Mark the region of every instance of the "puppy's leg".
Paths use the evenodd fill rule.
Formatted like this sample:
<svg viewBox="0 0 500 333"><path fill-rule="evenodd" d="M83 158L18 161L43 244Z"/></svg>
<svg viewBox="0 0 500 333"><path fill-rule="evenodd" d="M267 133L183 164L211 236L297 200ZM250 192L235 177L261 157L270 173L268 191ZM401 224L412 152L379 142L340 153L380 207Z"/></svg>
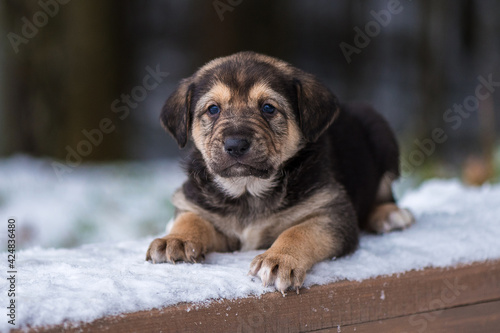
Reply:
<svg viewBox="0 0 500 333"><path fill-rule="evenodd" d="M341 235L332 235L331 220L325 216L319 216L285 230L276 240L270 248L262 254L255 257L250 266L250 270L249 274L260 277L263 285L275 285L276 289L284 293L290 286L298 290L303 283L307 272L314 264L322 260L338 255L342 254L343 246L340 240ZM336 236L340 241L335 241Z"/></svg>
<svg viewBox="0 0 500 333"><path fill-rule="evenodd" d="M369 230L378 233L384 233L389 232L393 230L402 229L406 228L412 225L415 221L413 216L411 212L407 209L403 209L399 207L394 203L386 203L377 205L372 211L369 217L368 224Z"/></svg>
<svg viewBox="0 0 500 333"><path fill-rule="evenodd" d="M190 212L186 212L179 215L175 221L170 234L162 238L155 239L150 245L147 251L146 260L151 260L155 263L160 263L164 262L175 263L176 261L197 262L203 259L205 254L212 251L228 251L228 239L214 228L212 224L195 214Z"/></svg>
<svg viewBox="0 0 500 333"><path fill-rule="evenodd" d="M409 210L398 207L394 201L391 184L396 177L388 172L381 180L377 194L376 201L377 203L372 210L368 219L368 224L367 226L369 230L378 233L385 233L393 230L406 228L413 224L415 220L412 214Z"/></svg>

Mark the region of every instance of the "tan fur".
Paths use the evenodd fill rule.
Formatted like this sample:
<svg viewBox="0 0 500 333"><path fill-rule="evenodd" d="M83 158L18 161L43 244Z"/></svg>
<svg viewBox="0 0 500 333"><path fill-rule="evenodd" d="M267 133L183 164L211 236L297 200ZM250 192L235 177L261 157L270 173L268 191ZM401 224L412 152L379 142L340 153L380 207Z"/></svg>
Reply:
<svg viewBox="0 0 500 333"><path fill-rule="evenodd" d="M196 104L195 109L197 113L201 113L205 111L210 105L214 104L223 105L227 105L232 95L231 89L226 85L221 82L217 82L207 93L202 96Z"/></svg>
<svg viewBox="0 0 500 333"><path fill-rule="evenodd" d="M292 119L288 118L288 138L286 143L282 147L280 153L280 157L281 161L286 161L296 154L303 146L303 141L302 134L296 120L294 118Z"/></svg>
<svg viewBox="0 0 500 333"><path fill-rule="evenodd" d="M208 107L213 104L227 106L231 97L231 89L223 83L218 82L203 96L200 98L195 107L195 114L198 115L206 112ZM192 139L196 146L206 158L211 158L210 141L206 141L206 133L209 132L208 123L205 119L206 125L204 126L203 120L199 120L196 115L192 125Z"/></svg>
<svg viewBox="0 0 500 333"><path fill-rule="evenodd" d="M223 216L205 210L187 200L181 190L177 191L174 195L172 201L177 208L183 211L190 211L196 213L204 219L212 223L225 234L230 235L239 240L242 250L252 250L271 245L262 243L269 239L275 240L283 231L292 226L305 221L309 216L321 213L326 205L335 200L337 193L334 189L326 189L315 194L306 200L297 205L277 213L270 212L265 218L255 219L251 216L244 217L236 215L229 215ZM252 223L247 228L242 228L241 220L249 219Z"/></svg>
<svg viewBox="0 0 500 333"><path fill-rule="evenodd" d="M275 104L279 108L283 110L290 110L291 106L285 97L270 88L268 84L264 80L255 84L250 88L248 102L251 106L251 104L257 105L258 101L262 99Z"/></svg>
<svg viewBox="0 0 500 333"><path fill-rule="evenodd" d="M398 229L403 229L409 226L414 223L414 218L410 211L403 209L399 208L396 204L392 203L384 203L386 204L381 204L375 207L370 216L368 222L368 228L372 231L379 233L383 233Z"/></svg>
<svg viewBox="0 0 500 333"><path fill-rule="evenodd" d="M166 262L174 263L179 260L193 262L200 261L206 253L214 251L229 251L228 239L223 235L215 230L214 226L194 213L186 212L178 216L175 221L170 233L166 237L155 239L151 244L147 251L146 260L151 260L155 263Z"/></svg>
<svg viewBox="0 0 500 333"><path fill-rule="evenodd" d="M204 157L206 154L206 149L203 143L203 138L201 133L203 132L202 126L200 122L198 121L194 121L192 125L192 137L193 141L198 148Z"/></svg>
<svg viewBox="0 0 500 333"><path fill-rule="evenodd" d="M287 139L283 144L279 144L277 150L280 155L280 163L284 162L296 154L301 147L302 139L302 134L297 124L297 121L286 98L285 98L270 88L266 82L260 82L251 87L249 93L249 103L265 98L274 103L283 110L287 111Z"/></svg>
<svg viewBox="0 0 500 333"><path fill-rule="evenodd" d="M291 286L297 289L301 286L305 278L306 273L315 263L328 258L339 249L334 248L340 245L331 243L331 236L326 226L329 221L323 217L313 217L308 220L298 225L292 227L284 231L267 251L255 258L250 265L250 275L259 276L264 286L273 285L283 293Z"/></svg>
<svg viewBox="0 0 500 333"><path fill-rule="evenodd" d="M248 95L250 101L257 100L262 97L267 98L269 97L269 92L272 91L269 86L264 80L253 85L250 89Z"/></svg>
<svg viewBox="0 0 500 333"><path fill-rule="evenodd" d="M392 199L392 185L393 181L397 178L394 174L387 172L389 173L385 173L380 181L376 196L375 202L379 202L381 203L386 202L390 202Z"/></svg>

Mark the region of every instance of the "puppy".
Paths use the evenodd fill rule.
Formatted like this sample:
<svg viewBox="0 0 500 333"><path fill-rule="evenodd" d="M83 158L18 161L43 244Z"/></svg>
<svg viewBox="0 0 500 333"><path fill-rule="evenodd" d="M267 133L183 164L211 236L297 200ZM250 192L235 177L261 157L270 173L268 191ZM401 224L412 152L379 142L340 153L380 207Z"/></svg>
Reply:
<svg viewBox="0 0 500 333"><path fill-rule="evenodd" d="M259 277L264 285L272 285L283 293L290 288L299 290L309 269L319 261L348 254L356 249L360 227L378 233L408 227L413 221L412 215L395 204L390 184L399 176L399 153L395 138L387 122L368 105L340 104L335 96L313 76L277 59L251 52L243 52L210 61L190 77L181 81L179 86L166 101L161 114L161 123L173 136L182 149L191 137L193 145L185 163L188 179L173 195L176 214L172 230L167 236L154 240L147 251L146 259L155 263L198 262L209 252L268 249L253 260L250 266L250 274Z"/></svg>

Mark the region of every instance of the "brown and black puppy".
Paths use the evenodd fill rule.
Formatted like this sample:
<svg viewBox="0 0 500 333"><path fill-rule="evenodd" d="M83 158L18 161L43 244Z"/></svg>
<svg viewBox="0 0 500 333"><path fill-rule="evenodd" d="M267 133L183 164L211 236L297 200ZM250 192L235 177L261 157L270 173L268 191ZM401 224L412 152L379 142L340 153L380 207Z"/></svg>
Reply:
<svg viewBox="0 0 500 333"><path fill-rule="evenodd" d="M406 227L414 221L409 211L396 207L390 184L399 175L397 142L387 123L370 106L339 104L336 97L311 75L277 59L250 52L243 52L211 61L189 78L182 80L178 88L167 100L162 110L161 122L183 148L190 137L194 144L185 164L188 179L172 198L177 211L171 234L151 242L146 258L154 263L183 261L196 262L212 251L268 249L251 262L250 273L261 278L264 285L273 285L282 292L291 287L298 289L302 284L309 269L317 262L353 252L358 244L358 233L360 226L379 233Z"/></svg>

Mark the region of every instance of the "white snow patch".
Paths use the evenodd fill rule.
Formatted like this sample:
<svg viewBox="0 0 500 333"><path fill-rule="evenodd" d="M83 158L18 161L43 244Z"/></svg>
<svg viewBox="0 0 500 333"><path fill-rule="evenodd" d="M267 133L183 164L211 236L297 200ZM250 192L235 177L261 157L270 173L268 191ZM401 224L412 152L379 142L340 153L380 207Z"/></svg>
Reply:
<svg viewBox="0 0 500 333"><path fill-rule="evenodd" d="M172 217L174 209L171 203L171 196L175 189L182 184L185 178L176 161L163 161L135 163L117 163L102 165L81 165L59 180L54 171L49 160L32 159L23 155L7 159L0 159L0 216L17 218L17 248L42 247L70 247L97 242L112 242L137 239L156 233L164 232L166 222ZM5 239L6 233L1 232L0 239Z"/></svg>
<svg viewBox="0 0 500 333"><path fill-rule="evenodd" d="M258 278L247 276L250 262L260 251L209 254L203 264L163 264L155 265L144 261L146 249L154 237L149 237L138 240L92 244L70 249L47 249L35 247L19 251L16 256L18 273L16 300L18 325L53 325L65 322L90 321L105 316L163 307L183 302L195 303L191 309L222 299L233 299L272 292L273 288L263 288ZM400 201L401 205L412 210L416 218L416 224L406 230L380 235L362 234L358 251L351 255L333 260L327 260L315 265L305 279L305 287L346 279L359 281L381 275L386 275L430 267L441 267L500 258L500 203L500 185L486 185L479 188L467 188L455 180L433 180L425 183L417 190L407 193ZM64 213L73 216L70 209L77 199L78 193L86 191L83 181L80 190L73 184L63 203L67 208L59 212L58 220L64 221ZM34 188L30 201L40 200L40 205L48 204L47 199L38 197L36 193L41 193L41 188ZM150 191L144 189L143 196L154 201L160 189ZM12 327L3 319L0 323L0 331L7 331ZM17 212L29 213L18 199ZM0 290L7 290L7 279L0 279ZM7 260L1 260L0 271L7 272ZM6 293L1 294L0 304L7 304ZM56 191L63 191L62 185L53 185ZM105 195L99 195L100 200L107 200ZM50 228L58 228L60 224L54 224ZM7 258L5 251L0 257ZM140 216L141 209L134 217Z"/></svg>

